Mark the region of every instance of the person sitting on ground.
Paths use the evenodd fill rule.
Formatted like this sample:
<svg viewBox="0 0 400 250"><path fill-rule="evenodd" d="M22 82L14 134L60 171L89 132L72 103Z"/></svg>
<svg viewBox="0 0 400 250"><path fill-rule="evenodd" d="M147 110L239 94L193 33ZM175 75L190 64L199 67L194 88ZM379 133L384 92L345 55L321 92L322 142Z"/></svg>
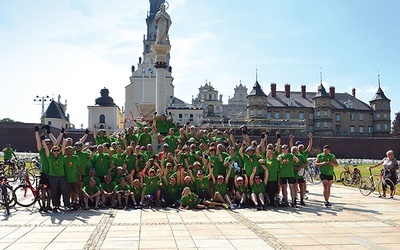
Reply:
<svg viewBox="0 0 400 250"><path fill-rule="evenodd" d="M85 205L84 210L88 210L89 208L89 206L93 206L94 204L94 208L97 210L100 199L101 193L100 189L98 185L96 185L96 179L93 177L91 177L89 183L89 185L84 186L83 190L82 188L82 193Z"/></svg>
<svg viewBox="0 0 400 250"><path fill-rule="evenodd" d="M142 177L139 179L134 177L135 175L133 170L129 176L129 178L133 195L132 200L133 198L133 205L135 209L138 208L142 208L145 197L146 190L146 186L144 186Z"/></svg>
<svg viewBox="0 0 400 250"><path fill-rule="evenodd" d="M244 172L244 177L236 175L234 181L235 189L235 193L234 198L235 196L235 201L238 205L239 210L241 208L242 208L247 205L247 201L248 187L247 189L248 183L248 178L246 174Z"/></svg>
<svg viewBox="0 0 400 250"><path fill-rule="evenodd" d="M227 166L229 169L226 177L225 177L221 174L219 174L216 179L215 177L212 170L210 172L212 181L214 184L214 196L213 196L215 201L223 203L223 208L228 208L227 204L228 204L230 209L234 209L233 203L232 202L228 194L227 193L227 185L229 181L230 172L232 171L232 165Z"/></svg>
<svg viewBox="0 0 400 250"><path fill-rule="evenodd" d="M99 205L102 207L109 206L113 205L116 200L114 190L117 184L113 181L112 182L112 177L110 174L106 174L108 175L104 176L104 183L103 181L100 185L101 193L101 201Z"/></svg>
<svg viewBox="0 0 400 250"><path fill-rule="evenodd" d="M114 192L117 198L118 204L118 208L121 209L126 209L128 208L129 198L131 198L133 202L134 196L130 186L127 182L126 178L125 177L121 177L120 184L119 184L115 187ZM124 205L122 201L122 199L124 201Z"/></svg>
<svg viewBox="0 0 400 250"><path fill-rule="evenodd" d="M251 194L251 198L257 210L266 209L265 202L265 195L266 185L268 181L268 171L265 166L263 161L261 167L263 167L265 171L265 176L263 181L260 176L256 174L257 168L258 167L254 167L251 175L250 176L250 184L252 192Z"/></svg>

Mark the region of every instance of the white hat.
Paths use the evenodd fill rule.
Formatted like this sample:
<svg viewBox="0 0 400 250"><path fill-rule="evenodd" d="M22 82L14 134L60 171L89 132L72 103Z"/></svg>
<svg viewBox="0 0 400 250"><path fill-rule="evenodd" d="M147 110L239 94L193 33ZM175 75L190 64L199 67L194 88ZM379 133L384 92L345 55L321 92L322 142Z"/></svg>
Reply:
<svg viewBox="0 0 400 250"><path fill-rule="evenodd" d="M237 181L241 181L244 180L243 177L239 176L237 179Z"/></svg>

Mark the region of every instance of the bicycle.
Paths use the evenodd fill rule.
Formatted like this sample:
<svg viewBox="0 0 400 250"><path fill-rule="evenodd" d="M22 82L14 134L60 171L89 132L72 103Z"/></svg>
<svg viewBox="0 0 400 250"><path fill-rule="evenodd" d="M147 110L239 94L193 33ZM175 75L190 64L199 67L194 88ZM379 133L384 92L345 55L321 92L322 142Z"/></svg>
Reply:
<svg viewBox="0 0 400 250"><path fill-rule="evenodd" d="M378 179L374 181L374 180L371 168L367 168L369 171L370 175L367 177L362 179L359 186L359 189L362 195L367 196L373 192L378 188L378 192L380 197L386 197L386 191L389 185L391 192L390 198L393 198L394 195L396 190L396 186L391 179L385 177L384 173L385 169L380 175L379 179ZM377 176L379 175L374 175Z"/></svg>
<svg viewBox="0 0 400 250"><path fill-rule="evenodd" d="M352 161L348 161L343 164L344 171L340 173L340 181L346 186L357 186L359 185L362 178L362 176L360 170L356 167L357 165L356 164L352 164L353 168L354 168L353 171L351 170L349 166L351 162Z"/></svg>
<svg viewBox="0 0 400 250"><path fill-rule="evenodd" d="M309 161L308 168L305 172L305 178L309 183L318 184L321 182L320 173L319 168L316 167L313 161Z"/></svg>
<svg viewBox="0 0 400 250"><path fill-rule="evenodd" d="M16 198L16 203L23 207L28 207L32 205L38 201L41 211L47 211L48 207L50 207L49 203L50 199L49 194L47 189L47 185L39 184L39 180L34 181L36 182L35 188L32 184L28 176L25 177L25 182L14 189L13 193ZM35 176L36 180L40 178L40 176Z"/></svg>
<svg viewBox="0 0 400 250"><path fill-rule="evenodd" d="M10 208L14 206L15 204L15 197L13 194L13 190L11 185L9 185L8 181L5 175L4 174L4 165L1 165L0 168L0 193L1 191L0 198L0 205L4 207L6 210L7 215L10 215Z"/></svg>
<svg viewBox="0 0 400 250"><path fill-rule="evenodd" d="M26 163L24 159L15 159L15 162L14 167L15 165L18 167L15 167L15 171L10 172L7 177L7 179L11 182L15 182L18 180L22 183L24 182L26 178L24 177L28 176L31 183L34 183L36 180L35 175L29 171L26 165Z"/></svg>

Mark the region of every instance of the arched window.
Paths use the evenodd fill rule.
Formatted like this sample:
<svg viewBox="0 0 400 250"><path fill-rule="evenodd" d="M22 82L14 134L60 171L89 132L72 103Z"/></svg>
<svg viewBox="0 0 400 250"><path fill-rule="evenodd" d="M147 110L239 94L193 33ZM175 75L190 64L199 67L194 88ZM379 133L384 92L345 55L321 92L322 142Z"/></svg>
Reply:
<svg viewBox="0 0 400 250"><path fill-rule="evenodd" d="M208 105L207 108L207 115L210 116L214 115L214 109L213 105Z"/></svg>
<svg viewBox="0 0 400 250"><path fill-rule="evenodd" d="M105 115L103 114L101 114L99 118L99 123L105 123Z"/></svg>
<svg viewBox="0 0 400 250"><path fill-rule="evenodd" d="M213 95L209 94L209 100L212 100L212 96Z"/></svg>

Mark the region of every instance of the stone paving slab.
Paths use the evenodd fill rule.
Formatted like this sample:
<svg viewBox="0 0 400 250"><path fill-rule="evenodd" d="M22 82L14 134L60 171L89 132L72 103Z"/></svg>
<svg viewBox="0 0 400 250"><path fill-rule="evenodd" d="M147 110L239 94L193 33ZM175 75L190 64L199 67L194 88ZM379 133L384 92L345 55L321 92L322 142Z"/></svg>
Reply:
<svg viewBox="0 0 400 250"><path fill-rule="evenodd" d="M331 199L332 207L327 208L323 206L321 185L308 185L308 199L305 207L293 208L289 207L257 211L253 209L243 209L231 211L219 208L215 209L184 211L169 208L165 209L117 210L111 209L53 213L39 213L36 207L30 208L15 207L11 209L12 215L8 217L0 213L0 249L121 249L289 249L400 249L400 215L399 210L400 198L390 199L380 199L375 193L367 197L361 195L357 189L337 185L333 186Z"/></svg>

